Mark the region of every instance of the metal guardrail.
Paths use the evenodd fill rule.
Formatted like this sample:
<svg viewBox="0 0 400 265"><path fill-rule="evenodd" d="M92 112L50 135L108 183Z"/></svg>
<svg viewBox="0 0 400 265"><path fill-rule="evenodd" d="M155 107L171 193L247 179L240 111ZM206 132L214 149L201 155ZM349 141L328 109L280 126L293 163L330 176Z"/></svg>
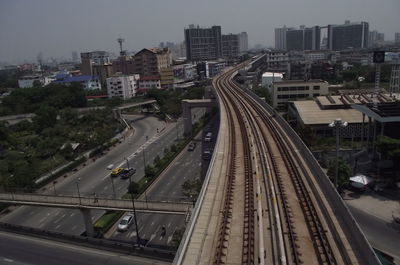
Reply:
<svg viewBox="0 0 400 265"><path fill-rule="evenodd" d="M6 193L2 192L0 195L0 202L12 204L30 205L65 208L83 208L94 209L113 210L130 211L132 208L132 201L127 199L113 199L107 198L66 196L56 195L50 195L27 193ZM179 202L157 201L149 201L135 200L135 209L150 212L160 212L180 214L186 214L187 210L192 204L189 202Z"/></svg>

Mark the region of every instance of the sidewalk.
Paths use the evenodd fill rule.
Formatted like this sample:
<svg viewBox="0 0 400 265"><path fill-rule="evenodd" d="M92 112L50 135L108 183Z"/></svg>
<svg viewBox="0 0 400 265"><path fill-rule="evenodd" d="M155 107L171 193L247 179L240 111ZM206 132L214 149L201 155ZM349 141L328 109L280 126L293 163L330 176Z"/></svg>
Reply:
<svg viewBox="0 0 400 265"><path fill-rule="evenodd" d="M393 217L400 217L400 201L388 198L377 193L373 191L356 192L345 190L345 195L344 193L343 198L347 204L352 206L365 212L389 223L394 222Z"/></svg>

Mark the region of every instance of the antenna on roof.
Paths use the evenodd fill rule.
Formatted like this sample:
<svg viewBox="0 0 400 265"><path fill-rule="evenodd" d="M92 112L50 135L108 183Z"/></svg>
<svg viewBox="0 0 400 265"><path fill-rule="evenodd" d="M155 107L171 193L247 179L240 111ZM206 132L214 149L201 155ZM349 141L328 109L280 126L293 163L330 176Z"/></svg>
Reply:
<svg viewBox="0 0 400 265"><path fill-rule="evenodd" d="M118 38L117 40L119 44L120 48L120 54L121 56L126 55L126 54L125 50L124 52L122 48L122 44L125 40L122 38Z"/></svg>

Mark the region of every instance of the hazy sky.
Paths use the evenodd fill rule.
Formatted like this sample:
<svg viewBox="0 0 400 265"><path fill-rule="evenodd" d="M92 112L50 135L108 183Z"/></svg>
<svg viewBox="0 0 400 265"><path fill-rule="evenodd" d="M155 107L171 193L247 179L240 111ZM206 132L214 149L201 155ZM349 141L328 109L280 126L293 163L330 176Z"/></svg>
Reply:
<svg viewBox="0 0 400 265"><path fill-rule="evenodd" d="M71 58L71 51L81 52L95 50L105 50L118 53L118 46L116 39L121 36L126 40L124 44L126 50L138 50L142 48L156 46L162 41L181 42L184 38L184 28L191 24L197 24L201 26L222 25L222 33L237 33L243 31L248 32L250 46L257 44L268 46L274 46L274 28L284 26L342 24L345 20L369 22L370 30L376 30L385 33L385 40L393 40L395 32L400 32L400 0L234 0L107 0L0 0L0 61L19 62L26 60L34 60L40 51L45 59L52 57Z"/></svg>

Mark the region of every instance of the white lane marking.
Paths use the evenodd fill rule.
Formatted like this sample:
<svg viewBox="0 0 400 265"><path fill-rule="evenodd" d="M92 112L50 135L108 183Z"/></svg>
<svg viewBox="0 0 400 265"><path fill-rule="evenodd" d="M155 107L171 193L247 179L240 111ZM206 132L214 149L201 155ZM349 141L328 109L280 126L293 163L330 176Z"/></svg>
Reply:
<svg viewBox="0 0 400 265"><path fill-rule="evenodd" d="M67 215L65 214L63 214L61 217L62 218L63 218Z"/></svg>
<svg viewBox="0 0 400 265"><path fill-rule="evenodd" d="M3 258L3 261L10 262L10 263L14 262L14 260L6 258Z"/></svg>
<svg viewBox="0 0 400 265"><path fill-rule="evenodd" d="M154 234L151 235L149 240L148 243L152 241L156 236L155 232Z"/></svg>
<svg viewBox="0 0 400 265"><path fill-rule="evenodd" d="M6 233L0 231L0 234L6 237L17 238L21 239L27 241L25 240L36 242L42 244L47 245L50 247L54 248L55 246L63 248L70 249L74 250L78 252L85 252L99 255L112 257L117 255L114 253L110 253L103 251L99 251L92 249L84 248L80 246L77 247L68 245L69 244L62 243L58 243L54 241L49 241L41 239L27 237L25 236L21 236L16 234L10 235ZM129 259L129 257L120 257L122 258Z"/></svg>
<svg viewBox="0 0 400 265"><path fill-rule="evenodd" d="M55 229L57 230L61 225L60 224L56 226Z"/></svg>
<svg viewBox="0 0 400 265"><path fill-rule="evenodd" d="M155 223L156 222L152 221L151 225L152 227Z"/></svg>
<svg viewBox="0 0 400 265"><path fill-rule="evenodd" d="M36 212L32 211L28 214L31 215L32 215Z"/></svg>
<svg viewBox="0 0 400 265"><path fill-rule="evenodd" d="M75 225L70 229L73 231L78 227Z"/></svg>
<svg viewBox="0 0 400 265"><path fill-rule="evenodd" d="M45 217L41 219L40 218L39 223L43 223L47 218L48 217Z"/></svg>
<svg viewBox="0 0 400 265"><path fill-rule="evenodd" d="M71 213L70 216L72 217L77 213Z"/></svg>

